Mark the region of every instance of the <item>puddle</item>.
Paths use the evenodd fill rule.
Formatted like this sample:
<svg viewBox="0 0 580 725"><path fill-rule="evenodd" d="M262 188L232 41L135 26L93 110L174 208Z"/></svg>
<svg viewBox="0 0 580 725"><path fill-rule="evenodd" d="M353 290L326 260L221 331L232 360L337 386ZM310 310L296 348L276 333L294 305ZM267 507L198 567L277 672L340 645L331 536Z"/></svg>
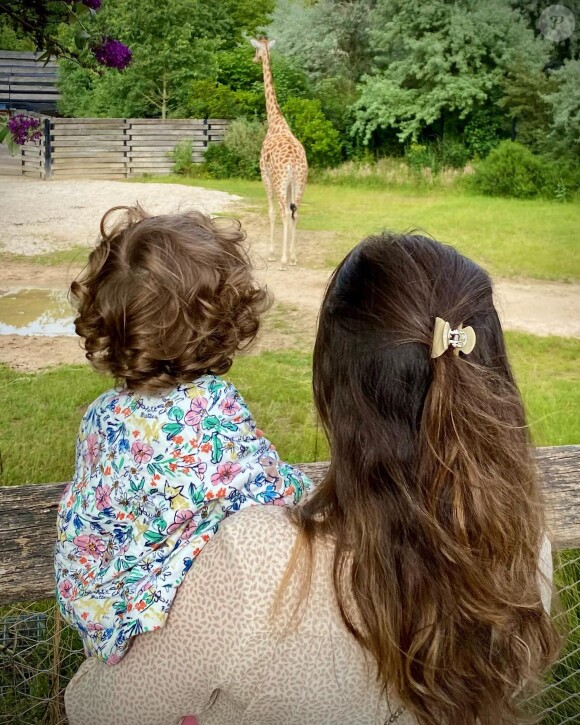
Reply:
<svg viewBox="0 0 580 725"><path fill-rule="evenodd" d="M25 336L29 335L56 336L64 335L69 336L75 335L73 321L74 314L65 291L41 289L25 289L16 291L10 291L0 295L0 335L7 335L12 334Z"/></svg>

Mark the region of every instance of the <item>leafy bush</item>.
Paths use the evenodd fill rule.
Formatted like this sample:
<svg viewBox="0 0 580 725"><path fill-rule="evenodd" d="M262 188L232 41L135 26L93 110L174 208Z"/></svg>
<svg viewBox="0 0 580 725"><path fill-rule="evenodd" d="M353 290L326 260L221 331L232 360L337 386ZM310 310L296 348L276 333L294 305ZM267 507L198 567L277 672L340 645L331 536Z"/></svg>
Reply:
<svg viewBox="0 0 580 725"><path fill-rule="evenodd" d="M464 129L463 134L464 141L471 154L483 158L487 156L500 142L502 138L501 127L504 120L502 116L497 110L491 109L478 109L473 111Z"/></svg>
<svg viewBox="0 0 580 725"><path fill-rule="evenodd" d="M233 90L227 86L208 79L192 82L184 107L178 108L177 116L185 116L193 118L236 118L240 116L246 116L263 115L264 104L263 91Z"/></svg>
<svg viewBox="0 0 580 725"><path fill-rule="evenodd" d="M437 166L436 160L431 148L425 144L411 143L406 149L405 154L405 158L409 166L414 170L419 171L424 168L433 168Z"/></svg>
<svg viewBox="0 0 580 725"><path fill-rule="evenodd" d="M476 165L475 172L469 182L472 187L481 193L488 195L522 198L530 198L542 195L554 198L557 182L558 170L553 163L546 159L535 155L526 147L516 142L503 141L482 161Z"/></svg>
<svg viewBox="0 0 580 725"><path fill-rule="evenodd" d="M470 159L471 155L470 151L464 144L457 140L451 139L445 139L436 145L436 151L437 160L440 167L460 169L464 168Z"/></svg>
<svg viewBox="0 0 580 725"><path fill-rule="evenodd" d="M224 143L209 145L205 155L205 170L213 178L239 177L249 179L256 179L260 177L259 162L262 144L265 134L265 126L257 121L251 121L244 119L236 119L230 125L225 135Z"/></svg>
<svg viewBox="0 0 580 725"><path fill-rule="evenodd" d="M190 140L183 140L178 142L170 154L174 162L174 173L181 175L190 175L193 170L193 163L192 159L193 147L193 142Z"/></svg>
<svg viewBox="0 0 580 725"><path fill-rule="evenodd" d="M293 132L305 147L308 161L311 166L320 168L334 166L341 160L342 147L339 133L330 121L325 117L319 100L315 100L299 98L292 98L284 106L282 110Z"/></svg>
<svg viewBox="0 0 580 725"><path fill-rule="evenodd" d="M220 179L233 177L237 176L238 158L224 143L217 143L208 146L205 153L204 160L204 170L211 178Z"/></svg>

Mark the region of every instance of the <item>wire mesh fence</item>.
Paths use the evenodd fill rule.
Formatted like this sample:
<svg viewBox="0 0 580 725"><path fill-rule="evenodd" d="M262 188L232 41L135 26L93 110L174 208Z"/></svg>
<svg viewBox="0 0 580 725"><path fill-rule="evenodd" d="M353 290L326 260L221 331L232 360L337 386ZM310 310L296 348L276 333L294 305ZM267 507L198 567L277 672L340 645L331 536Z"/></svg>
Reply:
<svg viewBox="0 0 580 725"><path fill-rule="evenodd" d="M65 687L83 660L82 645L76 633L62 623L53 599L42 602L0 608L0 725L66 725L63 697ZM559 661L551 673L542 692L528 704L533 713L541 714L540 721L543 725L580 725L580 549L560 552L555 572L555 581L560 594L561 608L555 618L567 631L567 644Z"/></svg>

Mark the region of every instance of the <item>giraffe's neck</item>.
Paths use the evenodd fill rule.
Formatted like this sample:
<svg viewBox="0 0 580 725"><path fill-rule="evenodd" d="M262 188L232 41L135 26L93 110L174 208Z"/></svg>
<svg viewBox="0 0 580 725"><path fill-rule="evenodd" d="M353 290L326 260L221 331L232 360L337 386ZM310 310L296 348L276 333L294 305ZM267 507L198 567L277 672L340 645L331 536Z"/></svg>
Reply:
<svg viewBox="0 0 580 725"><path fill-rule="evenodd" d="M263 59L263 70L265 97L268 126L269 130L281 127L288 128L288 125L280 109L277 99L274 86L269 53L267 53Z"/></svg>

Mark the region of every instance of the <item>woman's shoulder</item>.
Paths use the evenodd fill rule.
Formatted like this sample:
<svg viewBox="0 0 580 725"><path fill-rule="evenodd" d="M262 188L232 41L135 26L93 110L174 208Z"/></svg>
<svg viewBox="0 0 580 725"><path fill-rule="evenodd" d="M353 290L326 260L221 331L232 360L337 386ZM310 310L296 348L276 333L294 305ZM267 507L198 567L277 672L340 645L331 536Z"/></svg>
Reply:
<svg viewBox="0 0 580 725"><path fill-rule="evenodd" d="M298 531L287 515L286 506L258 505L240 511L223 521L214 539L214 545L221 550L222 555L230 559L242 568L248 567L254 569L261 564L272 567L272 562L277 559L287 560Z"/></svg>

